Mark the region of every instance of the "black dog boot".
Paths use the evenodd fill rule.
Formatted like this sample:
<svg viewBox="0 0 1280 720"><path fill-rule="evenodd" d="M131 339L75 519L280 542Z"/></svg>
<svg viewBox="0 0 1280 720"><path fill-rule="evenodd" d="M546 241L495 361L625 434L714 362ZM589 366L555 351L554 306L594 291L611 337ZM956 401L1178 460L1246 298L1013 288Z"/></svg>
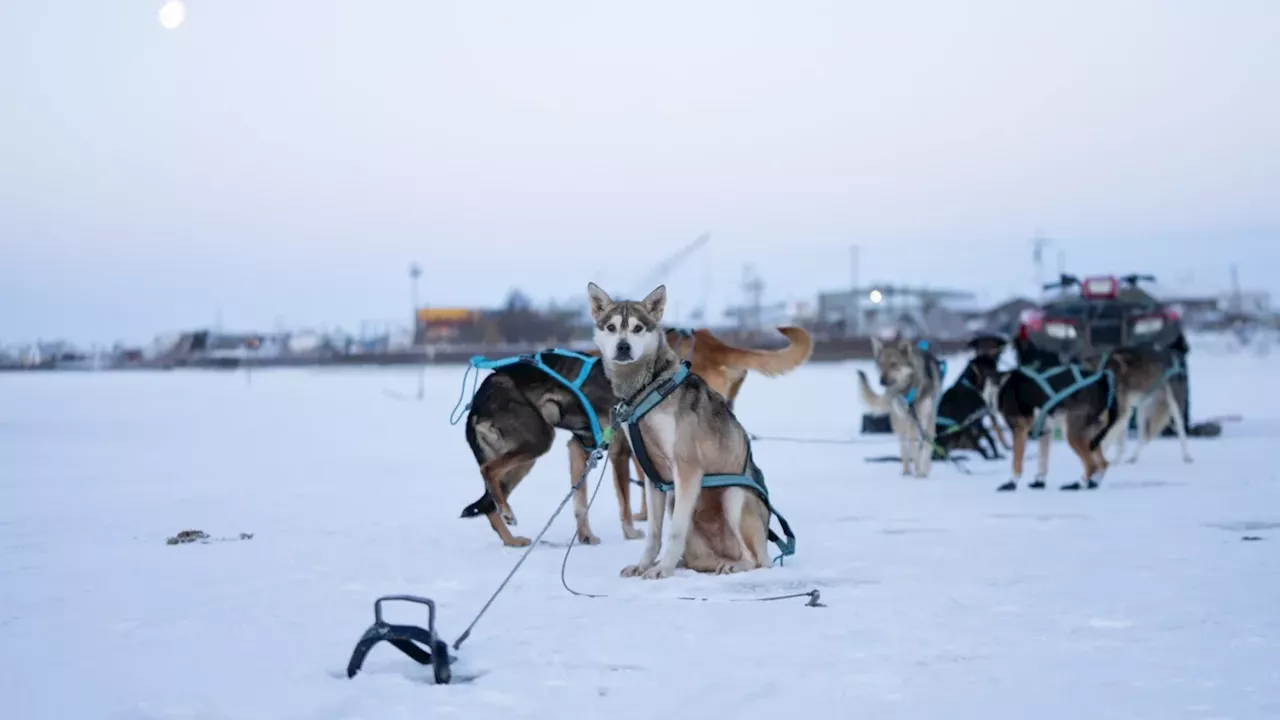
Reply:
<svg viewBox="0 0 1280 720"><path fill-rule="evenodd" d="M1017 488L1017 479L1010 479L1010 480L998 487L997 490L999 492L1006 492L1015 491Z"/></svg>
<svg viewBox="0 0 1280 720"><path fill-rule="evenodd" d="M1029 486L1030 489L1041 490L1045 489L1046 485L1044 476L1036 476L1033 481Z"/></svg>

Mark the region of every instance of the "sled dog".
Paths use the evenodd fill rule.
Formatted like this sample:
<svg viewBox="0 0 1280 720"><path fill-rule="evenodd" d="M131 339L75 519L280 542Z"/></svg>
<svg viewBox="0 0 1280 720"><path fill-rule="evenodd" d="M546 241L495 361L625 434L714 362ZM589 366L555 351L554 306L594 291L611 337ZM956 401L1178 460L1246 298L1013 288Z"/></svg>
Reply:
<svg viewBox="0 0 1280 720"><path fill-rule="evenodd" d="M1112 374L1107 367L1093 364L1064 363L1055 355L1038 350L1020 339L1015 341L1020 367L1003 374L996 395L996 407L1011 428L1013 436L1012 478L997 489L1001 491L1015 491L1022 475L1027 441L1037 427L1040 431L1038 472L1029 488L1043 490L1048 469L1048 459L1052 425L1059 422L1064 427L1066 439L1083 464L1086 486L1093 490L1107 467L1107 460L1090 442L1106 426L1104 416L1115 409L1115 387ZM1065 490L1079 490L1080 482L1061 486Z"/></svg>
<svg viewBox="0 0 1280 720"><path fill-rule="evenodd" d="M659 328L666 302L666 286L659 286L641 301L615 301L595 283L587 284L595 343L614 394L623 401L618 419L624 434L642 441L656 478L645 472L645 492L650 529L640 561L621 570L624 577L667 578L680 565L699 572L732 573L769 566L767 543L770 514L767 503L754 491L740 486L702 488L704 476L755 472L747 434L728 406L726 399L697 374L684 372L679 358Z"/></svg>
<svg viewBox="0 0 1280 720"><path fill-rule="evenodd" d="M1172 421L1180 444L1183 461L1190 464L1193 460L1189 451L1182 410L1177 398L1186 394L1186 373L1179 354L1172 350L1144 346L1117 349L1108 356L1107 365L1114 375L1116 390L1116 410L1111 416L1103 431L1090 445L1095 448L1104 448L1112 444L1119 446L1116 461L1123 459L1125 438L1128 433L1128 423L1131 412L1137 410L1139 437L1138 445L1128 463L1135 463L1143 447Z"/></svg>
<svg viewBox="0 0 1280 720"><path fill-rule="evenodd" d="M1006 450L1012 448L1005 437L993 407L994 403L988 401L988 389L993 382L998 382L999 374L996 357L986 354L977 354L966 366L956 383L943 393L937 405L937 444L944 452L953 449L972 448L989 460L1002 458L999 448L985 424L986 417L992 417L994 434Z"/></svg>
<svg viewBox="0 0 1280 720"><path fill-rule="evenodd" d="M864 404L877 411L889 413L891 427L899 441L904 475L914 474L918 477L927 477L930 471L935 444L938 394L942 381L940 364L936 357L916 343L906 340L898 340L887 344L873 337L872 346L880 383L885 391L882 395L873 391L864 372L858 371L860 391Z"/></svg>
<svg viewBox="0 0 1280 720"><path fill-rule="evenodd" d="M533 467L537 459L550 450L557 428L569 431L570 483L576 482L586 468L589 450L594 444L589 413L594 413L601 426L608 426L611 409L618 401L598 361L580 387L592 407L586 409L568 387L539 367L520 363L496 369L479 384L466 419L466 438L483 478L486 493L462 510L462 518L484 515L506 546L526 546L530 539L512 534L508 527L518 523L507 499ZM741 348L724 343L708 330L656 332L668 342L686 349L694 372L715 392L725 396L730 406L741 387L749 370L773 377L790 371L805 362L812 352L812 337L802 327L777 327L791 344L779 350L757 350ZM624 433L615 433L609 451L623 534L628 540L645 536L632 522L646 520L647 513L632 515L629 464L633 457ZM588 523L586 483L575 488L574 505L577 539L590 545L600 542ZM581 359L548 353L541 357L547 367L565 378L576 378L582 369Z"/></svg>

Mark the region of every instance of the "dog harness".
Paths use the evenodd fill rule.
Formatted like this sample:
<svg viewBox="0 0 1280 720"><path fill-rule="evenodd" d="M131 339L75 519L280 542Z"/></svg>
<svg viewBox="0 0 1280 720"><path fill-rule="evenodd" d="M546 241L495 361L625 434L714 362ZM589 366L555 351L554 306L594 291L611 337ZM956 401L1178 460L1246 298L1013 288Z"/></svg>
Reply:
<svg viewBox="0 0 1280 720"><path fill-rule="evenodd" d="M1138 404L1143 405L1150 401L1163 383L1168 381L1178 375L1186 375L1186 369L1181 360L1180 356L1173 354L1172 357L1173 362L1171 367L1163 373L1160 383L1156 383L1154 387L1146 392L1140 400Z"/></svg>
<svg viewBox="0 0 1280 720"><path fill-rule="evenodd" d="M619 403L614 410L614 423L626 423L632 451L644 472L657 489L665 493L673 489L675 485L662 479L648 454L639 426L639 421L674 392L690 374L690 362L682 362L672 377L658 381L643 389L630 399ZM764 476L754 462L749 438L747 438L747 459L742 473L704 475L701 484L703 488L743 487L753 490L765 504L771 515L777 518L786 540L780 538L772 528L768 528L768 540L777 545L781 553L778 559L795 554L796 538L786 520L770 503Z"/></svg>
<svg viewBox="0 0 1280 720"><path fill-rule="evenodd" d="M936 419L936 424L945 428L942 435L948 436L962 431L982 418L989 413L984 397L983 402L983 409L974 412L962 421L958 422L954 419L939 415ZM956 386L967 388L977 394L981 399L983 393L963 376L957 381ZM940 361L943 367L943 372L945 375L945 361Z"/></svg>
<svg viewBox="0 0 1280 720"><path fill-rule="evenodd" d="M479 370L495 370L519 364L535 367L563 385L572 392L579 402L589 421L592 436L590 444L584 442L587 450L593 450L602 446L605 441L606 433L602 428L594 409L581 389L599 358L568 350L553 348L532 354L525 354L492 360L480 355L473 356L463 379L463 393L450 416L451 424L456 424L471 407L470 401L463 407L462 400L465 395L467 377L473 370L477 371L472 384L471 396L474 397L479 378ZM576 379L571 381L547 365L543 359L543 355L551 355L579 360L583 363Z"/></svg>
<svg viewBox="0 0 1280 720"><path fill-rule="evenodd" d="M1079 364L1059 365L1040 371L1030 366L1018 366L1017 371L1035 381L1048 398L1030 430L1030 438L1038 438L1043 432L1043 426L1046 419L1062 402L1076 393L1095 384L1106 377L1107 382L1107 407L1111 408L1115 400L1114 373L1105 367L1107 356L1104 355L1099 365L1100 369L1088 376L1083 375ZM1064 373L1069 373L1071 382L1061 390L1055 390L1050 380Z"/></svg>
<svg viewBox="0 0 1280 720"><path fill-rule="evenodd" d="M917 387L911 386L903 397L908 406L914 413L914 402L917 392ZM945 378L947 368L947 364L945 360L939 359L930 355L930 359L937 363L939 370L939 379ZM916 344L920 349L927 352L929 348L929 344L927 340L921 340Z"/></svg>
<svg viewBox="0 0 1280 720"><path fill-rule="evenodd" d="M581 389L600 358L560 348L552 348L540 352L497 359L489 359L481 355L472 356L463 378L461 394L450 417L451 425L456 425L471 408L470 400L463 405L463 400L466 396L466 379L475 370L470 396L474 398L479 379L479 370L495 370L518 364L523 364L535 367L563 385L575 395L588 419L592 436L590 442L583 443L588 451L604 446L612 432L611 428L602 428L597 414ZM572 382L548 366L542 359L545 354L575 359L583 363L577 377ZM696 342L693 328L671 328L681 336L691 339L690 360L693 352L692 342Z"/></svg>

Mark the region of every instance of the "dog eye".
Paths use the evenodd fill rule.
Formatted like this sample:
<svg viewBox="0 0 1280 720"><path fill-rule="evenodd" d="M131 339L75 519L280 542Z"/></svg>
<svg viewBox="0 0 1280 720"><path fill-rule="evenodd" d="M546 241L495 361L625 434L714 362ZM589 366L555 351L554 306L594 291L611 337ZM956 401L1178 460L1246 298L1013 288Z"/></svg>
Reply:
<svg viewBox="0 0 1280 720"><path fill-rule="evenodd" d="M607 325L605 329L606 329L607 332L613 333L617 331L616 325L611 323Z"/></svg>
<svg viewBox="0 0 1280 720"><path fill-rule="evenodd" d="M643 332L643 326L639 325L637 325L633 327L632 333L637 334L639 334Z"/></svg>

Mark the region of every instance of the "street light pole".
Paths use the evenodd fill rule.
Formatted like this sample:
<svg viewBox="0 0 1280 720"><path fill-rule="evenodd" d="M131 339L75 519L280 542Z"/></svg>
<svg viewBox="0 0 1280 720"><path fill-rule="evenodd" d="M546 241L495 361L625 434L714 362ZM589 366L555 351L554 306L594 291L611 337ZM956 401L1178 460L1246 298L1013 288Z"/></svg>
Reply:
<svg viewBox="0 0 1280 720"><path fill-rule="evenodd" d="M409 267L412 312L411 317L411 347L417 345L419 325L418 318L419 301L418 296L418 281L423 272L417 262L412 262ZM424 362L419 365L417 399L421 402L424 398L425 374L425 356ZM422 341L425 347L425 335Z"/></svg>

